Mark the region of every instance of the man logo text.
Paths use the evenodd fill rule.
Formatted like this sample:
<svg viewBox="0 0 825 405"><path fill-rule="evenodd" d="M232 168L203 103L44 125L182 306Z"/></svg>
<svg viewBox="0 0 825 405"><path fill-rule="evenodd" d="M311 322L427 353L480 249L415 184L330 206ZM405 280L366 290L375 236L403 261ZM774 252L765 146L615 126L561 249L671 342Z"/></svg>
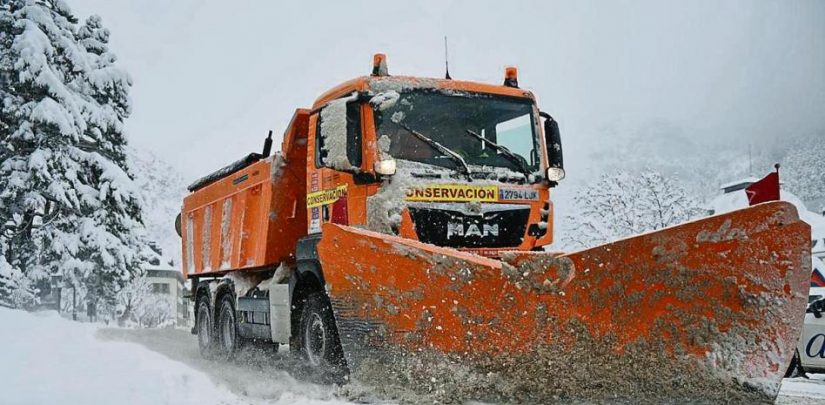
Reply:
<svg viewBox="0 0 825 405"><path fill-rule="evenodd" d="M479 224L472 223L465 226L462 222L454 223L450 222L447 226L447 238L449 239L455 236L462 236L466 237L475 236L480 237L495 236L499 236L499 228L498 224L484 224L480 226Z"/></svg>

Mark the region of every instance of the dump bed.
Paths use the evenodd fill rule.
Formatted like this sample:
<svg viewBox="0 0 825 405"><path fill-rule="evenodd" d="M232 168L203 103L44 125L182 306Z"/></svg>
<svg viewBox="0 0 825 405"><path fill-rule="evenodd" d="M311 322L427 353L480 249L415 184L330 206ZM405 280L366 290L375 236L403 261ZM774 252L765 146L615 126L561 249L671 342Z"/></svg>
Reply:
<svg viewBox="0 0 825 405"><path fill-rule="evenodd" d="M306 176L306 120L297 113L285 137L282 152L252 163L234 172L229 172L206 185L198 188L184 199L181 216L183 271L185 276L220 274L233 270L250 269L269 269L281 262L292 260L297 240L306 235L306 206L305 202Z"/></svg>

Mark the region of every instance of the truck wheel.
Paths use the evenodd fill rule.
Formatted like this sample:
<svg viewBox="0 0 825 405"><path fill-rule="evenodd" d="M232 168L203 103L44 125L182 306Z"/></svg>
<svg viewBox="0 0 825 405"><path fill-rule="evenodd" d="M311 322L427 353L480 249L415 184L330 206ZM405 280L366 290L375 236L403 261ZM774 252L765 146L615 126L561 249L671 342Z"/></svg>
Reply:
<svg viewBox="0 0 825 405"><path fill-rule="evenodd" d="M240 344L240 337L238 334L238 329L234 300L231 294L224 294L220 300L218 316L216 345L218 345L218 350L220 357L227 359L231 359L239 348Z"/></svg>
<svg viewBox="0 0 825 405"><path fill-rule="evenodd" d="M312 373L326 380L337 383L343 383L346 373L346 367L330 304L325 296L321 293L313 293L308 296L304 305L300 323L300 339L301 355L309 367Z"/></svg>
<svg viewBox="0 0 825 405"><path fill-rule="evenodd" d="M198 298L198 303L196 313L198 345L202 357L209 359L213 357L214 353L213 325L210 307L208 301L205 297Z"/></svg>

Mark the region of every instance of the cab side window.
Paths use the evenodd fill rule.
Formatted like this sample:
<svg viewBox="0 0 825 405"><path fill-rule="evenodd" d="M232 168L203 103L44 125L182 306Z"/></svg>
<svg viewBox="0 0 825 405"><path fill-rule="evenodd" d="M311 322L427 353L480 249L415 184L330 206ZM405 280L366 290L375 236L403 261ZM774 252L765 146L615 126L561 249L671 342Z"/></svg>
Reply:
<svg viewBox="0 0 825 405"><path fill-rule="evenodd" d="M347 159L353 167L360 167L362 163L362 135L361 124L360 103L356 102L351 102L346 105L346 151ZM319 112L317 116L316 125L316 139L315 158L317 167L330 167L327 162L327 159L329 151L324 148L326 138L322 135L321 131L324 114Z"/></svg>

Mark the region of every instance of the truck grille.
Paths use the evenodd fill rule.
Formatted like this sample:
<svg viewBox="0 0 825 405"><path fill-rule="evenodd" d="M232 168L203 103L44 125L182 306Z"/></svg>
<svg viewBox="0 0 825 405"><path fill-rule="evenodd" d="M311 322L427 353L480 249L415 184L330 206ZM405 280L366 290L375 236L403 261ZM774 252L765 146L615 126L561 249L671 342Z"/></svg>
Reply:
<svg viewBox="0 0 825 405"><path fill-rule="evenodd" d="M524 237L530 211L529 207L517 205L513 208L503 208L499 207L476 213L471 213L463 209L455 209L428 207L418 207L410 206L409 209L419 240L423 242L445 247L462 248L492 248L515 247L520 245Z"/></svg>

